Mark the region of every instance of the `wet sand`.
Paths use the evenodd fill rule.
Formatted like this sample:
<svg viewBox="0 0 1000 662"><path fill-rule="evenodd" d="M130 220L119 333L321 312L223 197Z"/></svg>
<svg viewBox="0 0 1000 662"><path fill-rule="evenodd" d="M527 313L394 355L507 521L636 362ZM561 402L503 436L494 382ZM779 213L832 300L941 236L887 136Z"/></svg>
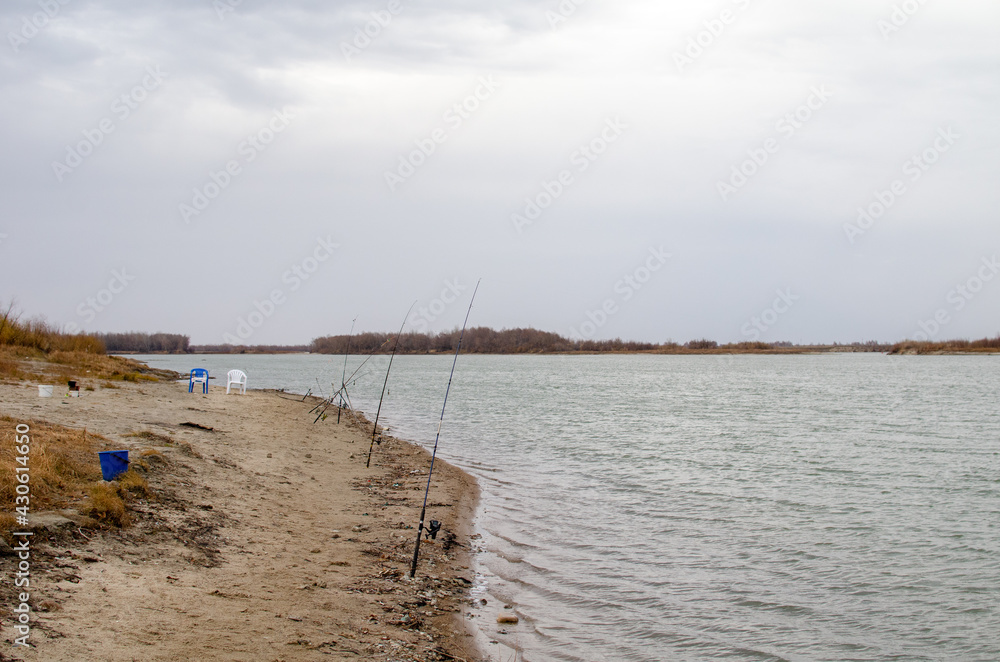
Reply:
<svg viewBox="0 0 1000 662"><path fill-rule="evenodd" d="M75 513L36 531L32 589L32 649L13 648L10 624L4 622L4 659L43 660L479 660L463 612L471 582L469 540L478 491L472 477L439 459L435 465L427 518L443 522L436 541L423 541L416 580L408 577L429 461L426 450L390 437L375 447L370 470L365 468L372 424L346 414L336 423L336 410L315 425L309 411L318 401L276 392L249 391L242 397L213 385L208 395L187 392L187 383L118 384L121 388L84 391L81 398L39 398L35 385L0 385L0 413L18 422L46 421L101 434L135 456L145 448L163 453L146 476L157 498L136 503L135 523L124 531L87 529ZM145 430L159 435L142 439L124 434Z"/></svg>

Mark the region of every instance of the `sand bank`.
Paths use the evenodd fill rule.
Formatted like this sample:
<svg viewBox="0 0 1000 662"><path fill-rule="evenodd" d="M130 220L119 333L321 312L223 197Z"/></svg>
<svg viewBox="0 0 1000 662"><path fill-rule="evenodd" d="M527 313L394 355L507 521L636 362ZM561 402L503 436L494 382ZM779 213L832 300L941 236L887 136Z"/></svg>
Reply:
<svg viewBox="0 0 1000 662"><path fill-rule="evenodd" d="M33 572L33 649L13 648L10 622L4 617L3 659L44 660L477 660L462 612L471 582L469 537L478 491L471 476L439 460L435 467L427 517L444 523L436 541L424 541L416 581L407 578L430 456L423 449L391 438L375 449L371 469L365 468L371 428L369 422L334 415L316 424L308 412L317 401L275 392L249 391L245 396L229 395L214 385L208 395L187 392L187 384L160 382L84 391L81 398L39 398L35 386L0 385L0 414L15 420L2 422L5 444L17 422L46 421L101 434L134 453L153 448L163 456L146 475L157 497L137 503L133 526L123 530L92 530L65 521L37 531ZM10 583L9 559L3 559L5 584ZM152 433L145 438L125 435L139 431Z"/></svg>

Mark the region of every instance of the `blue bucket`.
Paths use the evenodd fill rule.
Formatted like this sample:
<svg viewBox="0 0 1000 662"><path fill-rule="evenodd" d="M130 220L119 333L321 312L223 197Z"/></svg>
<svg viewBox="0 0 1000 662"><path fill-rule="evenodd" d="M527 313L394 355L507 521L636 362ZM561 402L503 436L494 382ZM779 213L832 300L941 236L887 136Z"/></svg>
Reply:
<svg viewBox="0 0 1000 662"><path fill-rule="evenodd" d="M109 481L113 480L120 474L128 471L128 450L119 450L117 451L111 451L99 452L99 456L101 469L104 480Z"/></svg>

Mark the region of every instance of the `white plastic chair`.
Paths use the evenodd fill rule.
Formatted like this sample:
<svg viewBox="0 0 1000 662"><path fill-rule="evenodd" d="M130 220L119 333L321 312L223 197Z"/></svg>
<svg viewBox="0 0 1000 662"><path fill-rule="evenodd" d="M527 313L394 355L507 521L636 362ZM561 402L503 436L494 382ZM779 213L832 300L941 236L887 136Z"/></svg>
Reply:
<svg viewBox="0 0 1000 662"><path fill-rule="evenodd" d="M226 393L229 394L231 386L235 385L238 387L241 394L245 394L247 379L247 374L240 370L235 369L229 371L227 375L227 388Z"/></svg>

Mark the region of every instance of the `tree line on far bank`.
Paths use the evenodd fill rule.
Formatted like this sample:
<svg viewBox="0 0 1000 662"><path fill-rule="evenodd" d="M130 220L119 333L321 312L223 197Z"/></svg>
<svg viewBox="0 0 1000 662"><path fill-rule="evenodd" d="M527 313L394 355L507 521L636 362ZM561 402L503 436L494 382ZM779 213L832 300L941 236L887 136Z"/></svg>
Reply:
<svg viewBox="0 0 1000 662"><path fill-rule="evenodd" d="M188 353L190 349L190 338L186 335L166 333L148 333L134 331L122 333L98 333L93 335L103 343L107 352L134 353Z"/></svg>
<svg viewBox="0 0 1000 662"><path fill-rule="evenodd" d="M498 331L487 327L474 327L466 330L462 343L462 351L471 353L514 354L533 353L631 351L648 351L657 348L656 344L620 340L571 340L554 333L529 328L507 329ZM389 333L366 332L351 336L343 335L329 336L313 339L309 351L326 354L366 354L392 351L395 334ZM433 334L412 332L400 334L397 352L411 354L450 352L455 350L461 333L457 330Z"/></svg>
<svg viewBox="0 0 1000 662"><path fill-rule="evenodd" d="M467 329L463 343L463 352L492 354L642 352L683 354L718 353L797 353L823 351L884 352L893 354L971 353L1000 353L1000 336L975 340L961 339L941 341L904 341L893 344L871 341L859 343L824 345L795 345L789 342L746 342L722 344L706 339L692 340L683 344L669 341L660 343L610 340L569 339L555 333L526 328L495 330L485 326ZM144 332L69 334L41 319L24 319L12 303L0 306L0 350L16 349L20 351L50 352L79 352L88 354L121 353L274 353L307 352L330 354L357 354L388 353L392 350L394 335L389 333L366 332L353 335L335 335L316 338L308 345L192 345L188 335ZM400 335L398 352L412 354L454 352L458 341L459 330L434 334L410 332ZM0 362L7 357L0 353Z"/></svg>
<svg viewBox="0 0 1000 662"><path fill-rule="evenodd" d="M871 341L846 344L796 346L789 342L766 343L757 341L722 344L708 339L695 339L682 344L674 342L655 343L626 341L619 338L608 340L570 339L555 333L526 328L497 330L486 327L474 327L466 330L462 345L462 352L486 354L603 353L641 352L679 354L774 353L797 353L820 351L884 352L892 354L913 353L917 354L957 352L1000 352L1000 337L975 340L953 340L938 342L903 341L893 344ZM93 334L93 338L106 347L108 352L135 353L275 353L308 352L322 354L356 354L389 353L393 349L395 334L387 332L365 332L352 335L335 335L316 338L308 345L191 345L188 336L178 334L129 332L110 334ZM440 333L407 332L400 335L397 352L403 354L429 354L454 352L461 332L454 330Z"/></svg>
<svg viewBox="0 0 1000 662"><path fill-rule="evenodd" d="M722 344L706 339L693 340L683 344L673 342L657 343L625 341L619 338L608 340L570 339L555 333L526 328L496 330L485 326L467 329L462 344L462 352L497 354L639 352L684 353L779 352L796 351L797 347L787 342L776 343L750 342ZM391 352L395 334L366 332L353 335L338 335L313 339L310 352L328 354L365 354ZM407 354L454 352L461 333L457 330L433 334L411 332L400 334L397 352ZM871 343L863 345L866 351L886 351L890 346Z"/></svg>

